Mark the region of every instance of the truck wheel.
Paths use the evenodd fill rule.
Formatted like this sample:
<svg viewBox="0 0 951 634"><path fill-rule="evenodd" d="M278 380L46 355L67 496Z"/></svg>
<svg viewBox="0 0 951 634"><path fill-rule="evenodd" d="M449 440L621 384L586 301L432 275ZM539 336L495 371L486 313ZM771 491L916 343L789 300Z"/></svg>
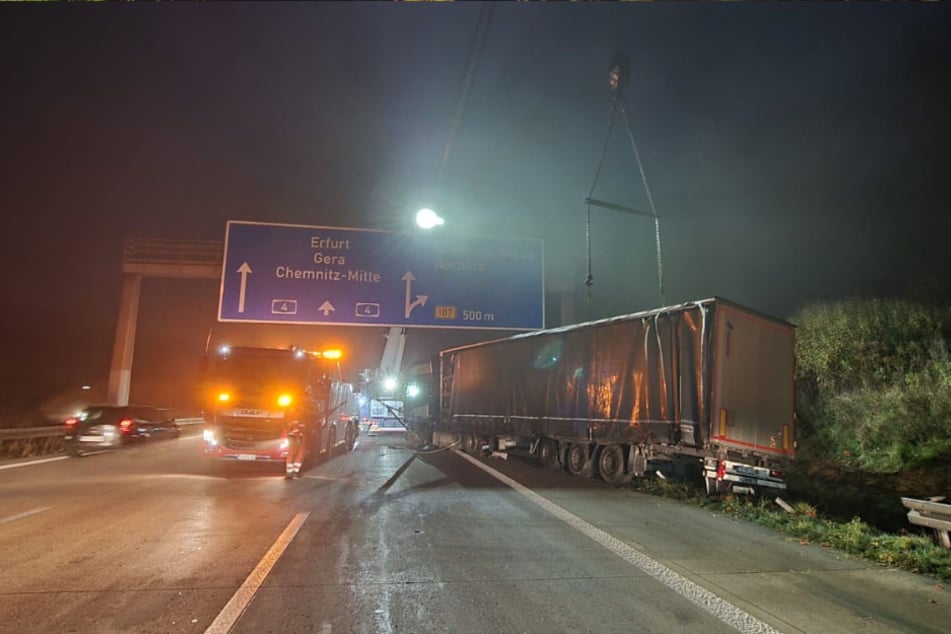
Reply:
<svg viewBox="0 0 951 634"><path fill-rule="evenodd" d="M541 465L546 468L558 468L557 444L555 441L548 439L541 439L538 449L538 459Z"/></svg>
<svg viewBox="0 0 951 634"><path fill-rule="evenodd" d="M478 455L479 451L479 443L477 437L471 434L466 434L463 438L462 444L464 452L470 455Z"/></svg>
<svg viewBox="0 0 951 634"><path fill-rule="evenodd" d="M588 449L586 445L579 443L573 443L567 448L566 463L566 467L569 473L576 476L591 477L593 470L592 460L590 458Z"/></svg>
<svg viewBox="0 0 951 634"><path fill-rule="evenodd" d="M598 465L598 469L602 479L606 482L611 483L616 483L621 482L624 478L624 456L623 451L620 445L608 445L601 448L599 452Z"/></svg>

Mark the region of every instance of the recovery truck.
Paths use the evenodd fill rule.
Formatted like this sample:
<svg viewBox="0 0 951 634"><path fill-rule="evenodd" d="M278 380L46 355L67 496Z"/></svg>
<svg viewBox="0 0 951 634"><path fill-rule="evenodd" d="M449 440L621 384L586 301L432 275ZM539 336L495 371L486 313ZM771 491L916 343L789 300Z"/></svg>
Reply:
<svg viewBox="0 0 951 634"><path fill-rule="evenodd" d="M351 385L339 378L339 351L314 352L296 348L284 349L222 346L210 361L204 381L206 405L203 435L203 453L207 458L226 461L285 462L287 475L296 475L301 464L328 458L337 452L353 450L359 433L359 410Z"/></svg>
<svg viewBox="0 0 951 634"><path fill-rule="evenodd" d="M616 484L643 475L656 464L686 463L703 475L708 493L757 493L786 488L783 472L795 458L794 351L795 331L793 325L716 297L659 309L523 334L442 351L432 387L438 396L438 413L432 419L432 443L440 447L457 443L468 453L514 450L528 451L546 466L562 467L574 475L597 477Z"/></svg>

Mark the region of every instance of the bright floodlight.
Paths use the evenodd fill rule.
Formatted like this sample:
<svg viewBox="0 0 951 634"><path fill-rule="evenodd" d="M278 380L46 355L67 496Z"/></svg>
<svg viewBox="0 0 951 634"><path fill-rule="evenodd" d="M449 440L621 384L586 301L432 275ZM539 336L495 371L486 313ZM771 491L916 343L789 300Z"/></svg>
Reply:
<svg viewBox="0 0 951 634"><path fill-rule="evenodd" d="M393 377L387 377L383 382L383 386L386 391L392 392L396 388L397 384L397 379Z"/></svg>
<svg viewBox="0 0 951 634"><path fill-rule="evenodd" d="M420 393L420 387L415 383L407 386L407 390L406 392L408 397L413 398L417 397Z"/></svg>
<svg viewBox="0 0 951 634"><path fill-rule="evenodd" d="M431 209L427 208L424 208L419 210L416 216L416 221L418 226L424 229L430 229L444 224L444 219Z"/></svg>

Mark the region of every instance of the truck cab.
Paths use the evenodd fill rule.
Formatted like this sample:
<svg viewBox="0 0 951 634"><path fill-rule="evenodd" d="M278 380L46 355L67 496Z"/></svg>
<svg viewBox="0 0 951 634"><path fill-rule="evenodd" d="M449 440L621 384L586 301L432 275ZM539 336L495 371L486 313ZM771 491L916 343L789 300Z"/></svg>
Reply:
<svg viewBox="0 0 951 634"><path fill-rule="evenodd" d="M339 378L338 353L310 351L297 348L285 349L223 346L208 362L203 382L205 421L203 432L203 454L212 460L287 463L290 444L298 438L302 444L304 462L311 463L328 458L338 451L349 451L354 447L358 433L358 418L352 386Z"/></svg>

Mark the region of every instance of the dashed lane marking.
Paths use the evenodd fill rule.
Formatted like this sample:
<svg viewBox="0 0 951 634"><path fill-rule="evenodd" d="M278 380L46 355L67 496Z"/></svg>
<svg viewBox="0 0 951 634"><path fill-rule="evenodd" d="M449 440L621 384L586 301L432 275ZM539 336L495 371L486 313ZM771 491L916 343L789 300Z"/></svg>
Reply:
<svg viewBox="0 0 951 634"><path fill-rule="evenodd" d="M284 530L208 628L205 630L205 634L224 634L228 633L244 612L269 573L308 517L310 513L298 513Z"/></svg>
<svg viewBox="0 0 951 634"><path fill-rule="evenodd" d="M4 518L0 518L0 525L8 523L34 515L50 510L53 507L47 506L45 507L40 507L28 510L15 515Z"/></svg>
<svg viewBox="0 0 951 634"><path fill-rule="evenodd" d="M0 470L16 468L45 463L69 459L69 456L58 456L56 457L20 462L8 464L0 465Z"/></svg>

